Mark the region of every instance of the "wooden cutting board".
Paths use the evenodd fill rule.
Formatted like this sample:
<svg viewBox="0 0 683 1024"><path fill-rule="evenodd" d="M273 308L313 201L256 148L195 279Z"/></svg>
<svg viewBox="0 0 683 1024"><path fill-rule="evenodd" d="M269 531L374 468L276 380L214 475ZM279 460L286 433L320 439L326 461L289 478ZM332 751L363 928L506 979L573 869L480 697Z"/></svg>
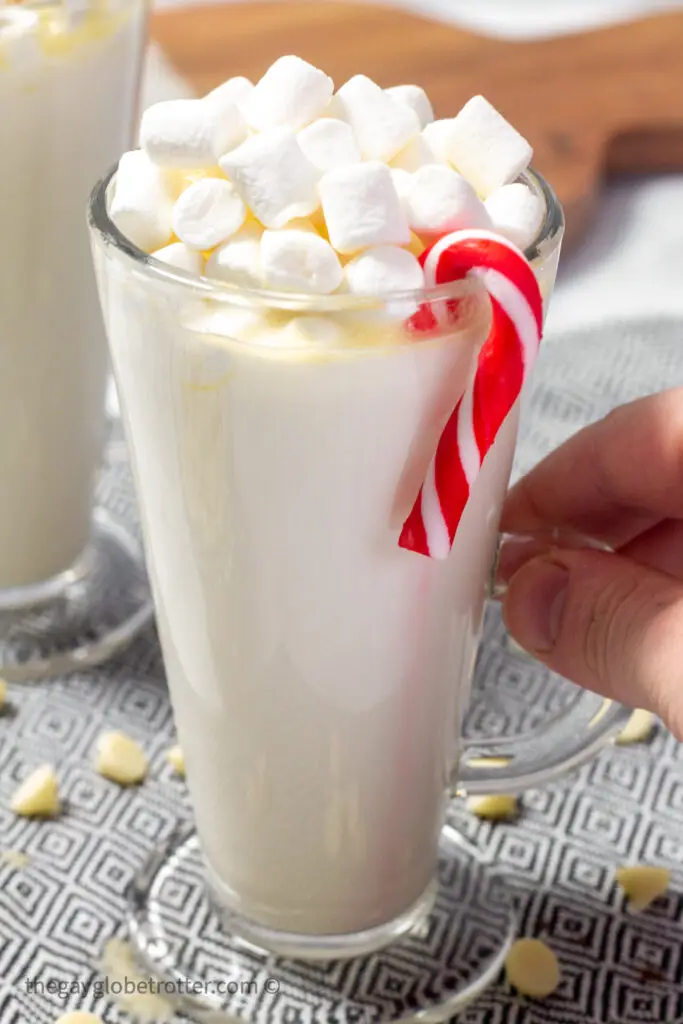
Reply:
<svg viewBox="0 0 683 1024"><path fill-rule="evenodd" d="M153 15L152 34L173 66L200 95L234 74L257 79L280 54L295 53L328 71L338 85L355 73L365 73L385 87L406 82L420 83L430 94L438 117L453 116L470 96L482 92L529 140L535 148L534 166L551 181L567 213L567 245L577 241L590 223L604 174L616 172L637 173L683 169L683 12L662 14L635 22L545 41L513 42L487 38L389 7L334 0L231 3L164 11Z"/></svg>

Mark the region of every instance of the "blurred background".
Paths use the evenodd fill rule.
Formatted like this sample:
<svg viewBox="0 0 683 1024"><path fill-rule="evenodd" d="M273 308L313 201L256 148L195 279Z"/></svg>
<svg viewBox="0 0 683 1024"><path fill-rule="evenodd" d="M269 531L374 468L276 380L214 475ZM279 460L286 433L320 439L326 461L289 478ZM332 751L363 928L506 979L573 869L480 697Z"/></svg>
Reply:
<svg viewBox="0 0 683 1024"><path fill-rule="evenodd" d="M240 0L156 0L152 39L143 91L143 104L202 92L234 73L257 77L283 51L315 59L342 85L343 76L362 70L386 86L414 80L428 89L439 117L454 115L470 94L483 91L530 140L539 154L535 162L568 204L568 238L547 332L623 319L683 316L683 31L683 4L674 0L375 0L371 4L322 0L299 3Z"/></svg>

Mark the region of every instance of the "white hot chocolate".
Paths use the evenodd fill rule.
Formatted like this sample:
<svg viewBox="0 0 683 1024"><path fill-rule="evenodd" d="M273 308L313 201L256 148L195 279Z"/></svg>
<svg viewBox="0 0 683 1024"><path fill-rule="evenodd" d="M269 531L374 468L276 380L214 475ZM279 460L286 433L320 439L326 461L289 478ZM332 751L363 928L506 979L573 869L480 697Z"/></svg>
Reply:
<svg viewBox="0 0 683 1024"><path fill-rule="evenodd" d="M77 23L69 23L61 7L0 6L0 287L0 478L3 494L0 510L0 590L39 583L69 568L86 547L91 525L93 486L102 448L107 355L90 256L84 210L92 184L131 141L141 47L144 39L144 6L137 0L130 0L109 11L105 4L83 14Z"/></svg>
<svg viewBox="0 0 683 1024"><path fill-rule="evenodd" d="M321 71L285 57L257 85L234 79L203 99L155 110L142 124L141 150L127 155L94 216L94 251L102 302L139 499L164 658L198 831L212 887L225 907L270 930L308 936L356 934L402 918L421 902L433 879L449 780L457 763L461 719L468 694L503 501L513 460L519 408L515 403L476 479L449 557L439 562L400 548L398 540L447 421L470 380L490 323L490 306L474 284L460 284L426 308L421 253L450 230L491 226L480 182L516 180L529 147L483 100L457 130L459 150L493 133L499 162L494 175L479 152L476 186L458 173L448 155L449 124L430 121L419 90L385 91L360 75L337 91ZM520 237L545 202L529 177L515 218L516 192L500 204ZM556 252L533 265L546 299L553 290Z"/></svg>

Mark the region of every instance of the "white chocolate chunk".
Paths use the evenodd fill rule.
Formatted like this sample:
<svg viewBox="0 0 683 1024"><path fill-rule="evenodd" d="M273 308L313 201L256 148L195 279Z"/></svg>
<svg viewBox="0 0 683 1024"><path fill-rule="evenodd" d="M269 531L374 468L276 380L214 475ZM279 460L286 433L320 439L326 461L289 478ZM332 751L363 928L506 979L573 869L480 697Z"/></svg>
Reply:
<svg viewBox="0 0 683 1024"><path fill-rule="evenodd" d="M203 267L203 258L200 252L190 248L182 242L177 242L164 247L151 253L154 258L168 265L192 274L202 275Z"/></svg>
<svg viewBox="0 0 683 1024"><path fill-rule="evenodd" d="M30 864L31 858L23 851L9 849L0 851L0 864L6 864L16 870L22 869Z"/></svg>
<svg viewBox="0 0 683 1024"><path fill-rule="evenodd" d="M131 738L122 732L110 731L101 735L98 741L95 762L95 770L105 777L123 786L137 784L144 779L147 773L147 758L139 745Z"/></svg>
<svg viewBox="0 0 683 1024"><path fill-rule="evenodd" d="M155 251L168 243L172 235L173 202L164 172L149 160L144 152L137 150L123 154L119 162L110 209L111 218L121 232L135 245L147 252Z"/></svg>
<svg viewBox="0 0 683 1024"><path fill-rule="evenodd" d="M326 107L334 91L334 84L331 78L312 65L293 55L289 55L280 58L271 66L242 103L245 116L250 126L257 131L284 126L297 131L315 119Z"/></svg>
<svg viewBox="0 0 683 1024"><path fill-rule="evenodd" d="M438 164L438 158L422 134L413 139L409 144L395 156L391 163L392 168L400 169L412 173L424 166Z"/></svg>
<svg viewBox="0 0 683 1024"><path fill-rule="evenodd" d="M56 1024L103 1024L102 1018L92 1013L84 1011L71 1011L61 1016L57 1019Z"/></svg>
<svg viewBox="0 0 683 1024"><path fill-rule="evenodd" d="M543 942L537 939L522 938L515 942L507 956L505 966L508 981L521 995L541 999L550 996L559 986L561 974L558 960L554 952Z"/></svg>
<svg viewBox="0 0 683 1024"><path fill-rule="evenodd" d="M419 119L413 109L395 100L370 79L365 76L357 75L348 81L337 93L338 108L343 112L342 119L348 122L353 130L363 158L367 160L389 162L422 130Z"/></svg>
<svg viewBox="0 0 683 1024"><path fill-rule="evenodd" d="M326 174L320 181L319 192L331 244L341 254L351 254L372 246L385 245L407 245L410 241L410 230L407 218L395 188L390 169L385 164L370 162L337 169Z"/></svg>
<svg viewBox="0 0 683 1024"><path fill-rule="evenodd" d="M321 203L316 189L319 173L305 156L293 132L286 128L274 128L251 137L239 147L219 160L221 168L234 185L256 218L266 227L274 229L282 228L290 221L299 217L308 217L316 211Z"/></svg>
<svg viewBox="0 0 683 1024"><path fill-rule="evenodd" d="M140 128L140 146L152 162L166 168L190 169L214 167L222 154L238 145L247 137L247 126L236 104L215 98L210 102L200 99L167 100L153 105L143 113Z"/></svg>
<svg viewBox="0 0 683 1024"><path fill-rule="evenodd" d="M183 752L179 744L167 749L166 756L168 761L176 772L183 777L185 776L185 764Z"/></svg>
<svg viewBox="0 0 683 1024"><path fill-rule="evenodd" d="M652 713L642 709L635 709L625 727L617 737L615 742L619 745L626 745L646 741L650 736L654 728L655 722L655 717Z"/></svg>
<svg viewBox="0 0 683 1024"><path fill-rule="evenodd" d="M323 118L314 122L298 133L297 138L302 151L309 161L322 173L335 168L361 162L361 155L350 125L343 121L331 118Z"/></svg>
<svg viewBox="0 0 683 1024"><path fill-rule="evenodd" d="M173 228L177 237L189 247L201 251L212 249L237 232L244 223L247 212L244 202L235 187L228 181L217 178L207 178L190 185L181 195L173 208Z"/></svg>
<svg viewBox="0 0 683 1024"><path fill-rule="evenodd" d="M226 242L215 249L208 258L205 269L206 276L244 287L259 288L263 282L261 267L261 238L263 230L253 225L246 225Z"/></svg>
<svg viewBox="0 0 683 1024"><path fill-rule="evenodd" d="M431 149L435 154L437 158L436 162L450 164L449 153L451 132L454 119L440 119L432 122L423 129L422 136Z"/></svg>
<svg viewBox="0 0 683 1024"><path fill-rule="evenodd" d="M53 767L49 765L43 765L35 770L19 785L12 798L10 807L15 814L26 817L54 817L59 813L60 807L58 780Z"/></svg>
<svg viewBox="0 0 683 1024"><path fill-rule="evenodd" d="M430 101L425 91L417 85L399 85L385 90L394 100L411 108L417 115L422 128L434 121L434 112Z"/></svg>
<svg viewBox="0 0 683 1024"><path fill-rule="evenodd" d="M413 176L407 204L408 217L411 228L419 235L441 235L454 231L466 229L490 228L490 219L483 202L479 199L471 185L463 176L446 166L436 164L419 169Z"/></svg>
<svg viewBox="0 0 683 1024"><path fill-rule="evenodd" d="M332 294L343 281L343 270L337 254L329 243L319 235L306 231L285 229L278 231L265 231L261 243L261 268L266 285L275 290L316 294Z"/></svg>
<svg viewBox="0 0 683 1024"><path fill-rule="evenodd" d="M637 912L646 909L656 900L667 892L671 881L671 873L668 869L641 865L639 866L626 866L618 868L615 874L616 881L622 888L629 899L629 909Z"/></svg>
<svg viewBox="0 0 683 1024"><path fill-rule="evenodd" d="M109 982L111 991L122 993L116 997L116 1002L136 1021L158 1024L169 1021L175 1016L173 1003L166 997L161 995L159 989L150 992L149 978L140 971L130 944L119 938L112 938L105 944L98 968Z"/></svg>
<svg viewBox="0 0 683 1024"><path fill-rule="evenodd" d="M241 110L242 105L254 89L253 83L247 77L237 76L229 79L205 95L203 102L217 106L221 109L227 104L234 104Z"/></svg>
<svg viewBox="0 0 683 1024"><path fill-rule="evenodd" d="M532 245L538 236L545 218L545 206L543 200L522 182L515 182L501 187L492 193L484 203L491 221L492 229L510 241L523 252Z"/></svg>
<svg viewBox="0 0 683 1024"><path fill-rule="evenodd" d="M466 764L470 767L475 767L488 769L495 768L504 768L510 765L512 758L505 756L474 756L466 759Z"/></svg>
<svg viewBox="0 0 683 1024"><path fill-rule="evenodd" d="M518 813L518 801L514 795L499 794L472 796L468 798L466 804L469 811L476 816L485 820L510 820L516 817Z"/></svg>
<svg viewBox="0 0 683 1024"><path fill-rule="evenodd" d="M452 121L448 144L448 157L457 170L464 175L482 198L486 198L497 189L514 181L529 165L533 156L533 149L517 130L482 96L474 96Z"/></svg>
<svg viewBox="0 0 683 1024"><path fill-rule="evenodd" d="M396 293L420 290L424 287L424 272L417 258L405 249L391 246L383 246L370 249L351 260L344 268L344 274L349 292L356 295L381 297Z"/></svg>

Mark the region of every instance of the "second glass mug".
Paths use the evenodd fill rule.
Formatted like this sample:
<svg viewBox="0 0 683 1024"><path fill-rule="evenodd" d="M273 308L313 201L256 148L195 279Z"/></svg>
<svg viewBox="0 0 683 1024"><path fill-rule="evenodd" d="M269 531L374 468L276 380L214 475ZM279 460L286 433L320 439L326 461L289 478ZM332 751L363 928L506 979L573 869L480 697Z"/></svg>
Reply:
<svg viewBox="0 0 683 1024"><path fill-rule="evenodd" d="M292 957L327 958L366 954L408 931L428 907L446 806L461 755L460 733L495 555L501 506L510 478L520 408L511 412L481 470L447 561L435 562L399 549L397 541L446 419L463 387L488 327L488 307L474 287L463 283L409 297L413 305L469 297L469 315L435 338L392 345L299 345L280 330L292 314L332 318L363 340L380 334L394 297L375 304L347 295L320 298L245 291L176 271L143 254L118 232L107 211L114 170L92 192L90 222L96 271L140 508L164 659L195 819L213 899L230 931L263 949ZM464 765L460 772L470 791L508 790L556 774L592 753L623 719L606 714L594 743L567 736L557 722L544 738L543 751L523 751L508 770ZM547 304L553 288L563 231L563 213L543 179L530 173L525 180L546 202L545 224L529 255ZM269 346L238 339L266 316L276 340Z"/></svg>
<svg viewBox="0 0 683 1024"><path fill-rule="evenodd" d="M86 0L78 5L49 0L0 6L0 213L4 240L0 255L0 477L4 494L0 514L0 674L12 680L30 679L102 661L150 619L151 606L138 544L100 511L93 522L93 492L102 457L105 431L105 392L108 376L107 351L83 212L94 176L100 175L132 140L147 22L147 0Z"/></svg>

